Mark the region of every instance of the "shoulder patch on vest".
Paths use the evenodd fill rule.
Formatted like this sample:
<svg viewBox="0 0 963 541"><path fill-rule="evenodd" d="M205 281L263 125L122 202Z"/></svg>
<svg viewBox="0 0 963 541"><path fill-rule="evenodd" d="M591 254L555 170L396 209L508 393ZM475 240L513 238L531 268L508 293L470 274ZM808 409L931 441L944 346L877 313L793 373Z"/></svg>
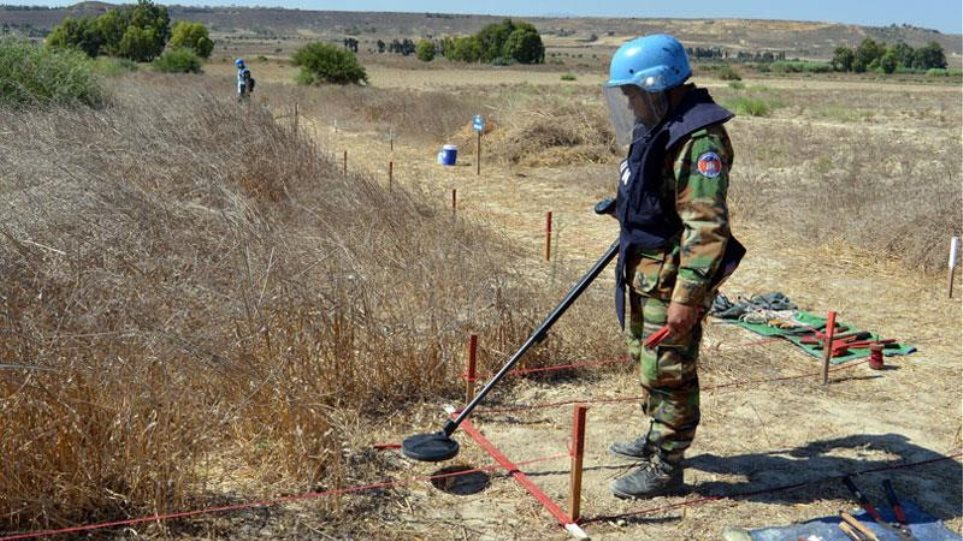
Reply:
<svg viewBox="0 0 963 541"><path fill-rule="evenodd" d="M716 178L722 173L722 162L719 156L714 152L710 151L700 155L697 161L697 167L700 174L704 177L712 179L712 178Z"/></svg>

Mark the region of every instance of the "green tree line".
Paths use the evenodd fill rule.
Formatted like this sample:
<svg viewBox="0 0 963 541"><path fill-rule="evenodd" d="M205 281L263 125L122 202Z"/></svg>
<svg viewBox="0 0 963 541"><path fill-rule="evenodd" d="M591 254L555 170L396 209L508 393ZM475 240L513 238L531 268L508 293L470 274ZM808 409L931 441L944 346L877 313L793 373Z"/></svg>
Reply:
<svg viewBox="0 0 963 541"><path fill-rule="evenodd" d="M112 9L97 17L66 18L54 28L46 40L47 46L54 48L73 48L81 50L91 57L106 55L119 57L141 62L148 62L158 58L170 41L172 48L191 48L197 55L207 58L215 47L204 24L180 21L171 28L169 13L165 6L156 5L150 0L138 0L137 4Z"/></svg>
<svg viewBox="0 0 963 541"><path fill-rule="evenodd" d="M858 46L853 48L842 46L836 48L831 63L835 70L847 72L853 72L880 71L886 73L894 73L897 69L914 70L944 69L948 66L943 48L935 41L916 49L903 42L888 45L866 37Z"/></svg>
<svg viewBox="0 0 963 541"><path fill-rule="evenodd" d="M525 22L514 22L509 18L500 23L489 24L476 34L471 36L443 38L438 46L438 52L450 60L465 62L507 63L516 62L526 64L537 64L544 63L545 49L539 33L533 25Z"/></svg>

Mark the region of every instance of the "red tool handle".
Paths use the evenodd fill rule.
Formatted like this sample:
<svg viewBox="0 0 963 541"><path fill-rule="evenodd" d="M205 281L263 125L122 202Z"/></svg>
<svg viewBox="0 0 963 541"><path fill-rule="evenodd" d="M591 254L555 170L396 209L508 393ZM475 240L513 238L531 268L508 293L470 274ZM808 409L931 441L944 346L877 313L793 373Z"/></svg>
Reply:
<svg viewBox="0 0 963 541"><path fill-rule="evenodd" d="M896 495L890 480L886 479L882 483L884 489L889 503L892 508L897 521L901 525L906 526L908 523L906 516Z"/></svg>
<svg viewBox="0 0 963 541"><path fill-rule="evenodd" d="M887 345L896 343L896 339L865 340L852 341L848 341L844 340L838 341L834 340L833 345L834 348L838 348L844 346L851 349L854 348L865 348L874 344Z"/></svg>
<svg viewBox="0 0 963 541"><path fill-rule="evenodd" d="M663 326L645 340L643 344L647 349L652 349L659 345L663 341L670 336L670 330L668 326Z"/></svg>
<svg viewBox="0 0 963 541"><path fill-rule="evenodd" d="M878 523L882 525L887 523L885 522L875 507L855 484L849 476L843 477L843 482L856 498L864 510Z"/></svg>

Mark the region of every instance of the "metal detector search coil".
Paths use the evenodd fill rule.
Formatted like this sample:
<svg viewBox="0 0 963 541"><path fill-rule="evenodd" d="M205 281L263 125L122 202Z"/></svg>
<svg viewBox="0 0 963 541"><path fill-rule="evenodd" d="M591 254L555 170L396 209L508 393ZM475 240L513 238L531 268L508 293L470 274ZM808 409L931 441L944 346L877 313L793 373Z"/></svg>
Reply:
<svg viewBox="0 0 963 541"><path fill-rule="evenodd" d="M457 455L459 451L459 444L443 431L440 432L414 435L407 438L402 442L402 451L405 456L415 460L427 462L438 462L448 460Z"/></svg>

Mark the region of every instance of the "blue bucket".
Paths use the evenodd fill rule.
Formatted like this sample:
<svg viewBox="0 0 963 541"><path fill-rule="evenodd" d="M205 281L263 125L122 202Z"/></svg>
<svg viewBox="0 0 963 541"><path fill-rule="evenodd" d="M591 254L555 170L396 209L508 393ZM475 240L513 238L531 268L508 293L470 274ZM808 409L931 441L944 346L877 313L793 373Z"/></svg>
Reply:
<svg viewBox="0 0 963 541"><path fill-rule="evenodd" d="M444 146L438 156L438 163L447 166L453 166L456 164L457 156L457 146L448 144Z"/></svg>

